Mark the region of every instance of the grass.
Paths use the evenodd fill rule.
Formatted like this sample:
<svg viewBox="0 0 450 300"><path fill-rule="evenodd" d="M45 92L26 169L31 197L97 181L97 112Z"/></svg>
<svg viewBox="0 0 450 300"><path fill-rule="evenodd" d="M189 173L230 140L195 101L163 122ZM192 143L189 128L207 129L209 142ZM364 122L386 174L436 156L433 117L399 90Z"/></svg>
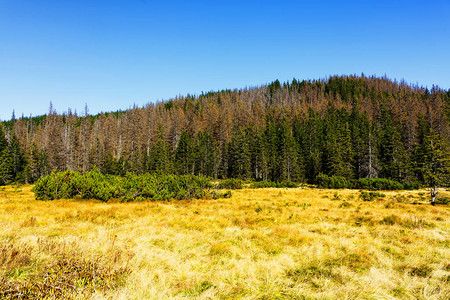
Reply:
<svg viewBox="0 0 450 300"><path fill-rule="evenodd" d="M285 189L268 188L235 190L230 199L126 203L104 203L93 200L70 200L36 201L30 186L0 188L0 298L16 299L25 294L31 299L51 298L96 299L317 299L450 299L450 207L442 205L432 206L424 202L423 191L383 192L386 197L376 197L370 201L364 201L357 190Z"/></svg>

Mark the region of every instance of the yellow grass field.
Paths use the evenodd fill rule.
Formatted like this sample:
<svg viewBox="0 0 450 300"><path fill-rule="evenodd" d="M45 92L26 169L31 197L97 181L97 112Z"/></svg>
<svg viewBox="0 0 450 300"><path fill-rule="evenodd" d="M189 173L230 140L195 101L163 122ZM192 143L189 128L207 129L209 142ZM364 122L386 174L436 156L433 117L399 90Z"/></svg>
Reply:
<svg viewBox="0 0 450 300"><path fill-rule="evenodd" d="M450 299L450 205L432 206L428 204L426 191L382 192L386 196L370 202L360 200L358 190L282 189L253 189L234 190L231 199L125 203L108 203L74 200L36 201L30 186L9 186L0 188L0 298L20 299L24 298L127 299L181 299L185 298L206 299ZM450 192L440 192L445 196L450 197Z"/></svg>

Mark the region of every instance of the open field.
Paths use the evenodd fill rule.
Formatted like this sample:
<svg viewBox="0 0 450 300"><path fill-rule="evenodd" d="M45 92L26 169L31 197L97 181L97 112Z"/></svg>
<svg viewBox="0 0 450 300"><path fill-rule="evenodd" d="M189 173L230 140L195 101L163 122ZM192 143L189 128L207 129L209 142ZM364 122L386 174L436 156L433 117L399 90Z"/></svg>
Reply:
<svg viewBox="0 0 450 300"><path fill-rule="evenodd" d="M382 192L387 196L369 201L361 201L358 190L280 189L253 189L235 190L231 199L125 203L107 203L73 200L35 201L30 186L15 187L9 186L0 189L0 298L19 297L19 293L26 293L37 298L55 295L62 298L127 299L165 299L169 298L230 299L238 298L251 299L450 299L450 206L431 206L425 203L426 191ZM450 192L443 192L449 198Z"/></svg>

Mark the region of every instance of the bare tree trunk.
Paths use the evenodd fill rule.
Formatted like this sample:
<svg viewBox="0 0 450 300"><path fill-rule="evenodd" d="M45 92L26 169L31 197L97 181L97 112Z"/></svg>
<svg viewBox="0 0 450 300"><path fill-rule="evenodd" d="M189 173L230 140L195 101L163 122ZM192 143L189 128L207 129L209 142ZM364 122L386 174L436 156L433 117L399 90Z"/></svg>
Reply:
<svg viewBox="0 0 450 300"><path fill-rule="evenodd" d="M435 205L436 198L438 193L438 189L437 186L432 186L431 188L430 186L431 201L431 205Z"/></svg>

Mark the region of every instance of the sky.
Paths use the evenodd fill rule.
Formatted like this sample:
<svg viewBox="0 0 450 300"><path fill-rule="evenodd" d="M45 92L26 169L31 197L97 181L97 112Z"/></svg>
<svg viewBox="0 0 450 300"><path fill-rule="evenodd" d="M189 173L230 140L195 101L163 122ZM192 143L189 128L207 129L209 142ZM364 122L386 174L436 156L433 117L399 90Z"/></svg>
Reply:
<svg viewBox="0 0 450 300"><path fill-rule="evenodd" d="M112 1L94 0L0 0L0 119L10 119L14 109L16 117L47 114L51 102L58 113L63 113L70 109L81 114L86 104L91 114L128 108L169 99L178 95L195 94L216 90L259 86L278 79L282 82L297 79L318 79L333 75L358 74L382 76L430 87L434 84L445 89L450 89L450 1L398 1L394 0L362 1L245 1L162 1L140 0Z"/></svg>

